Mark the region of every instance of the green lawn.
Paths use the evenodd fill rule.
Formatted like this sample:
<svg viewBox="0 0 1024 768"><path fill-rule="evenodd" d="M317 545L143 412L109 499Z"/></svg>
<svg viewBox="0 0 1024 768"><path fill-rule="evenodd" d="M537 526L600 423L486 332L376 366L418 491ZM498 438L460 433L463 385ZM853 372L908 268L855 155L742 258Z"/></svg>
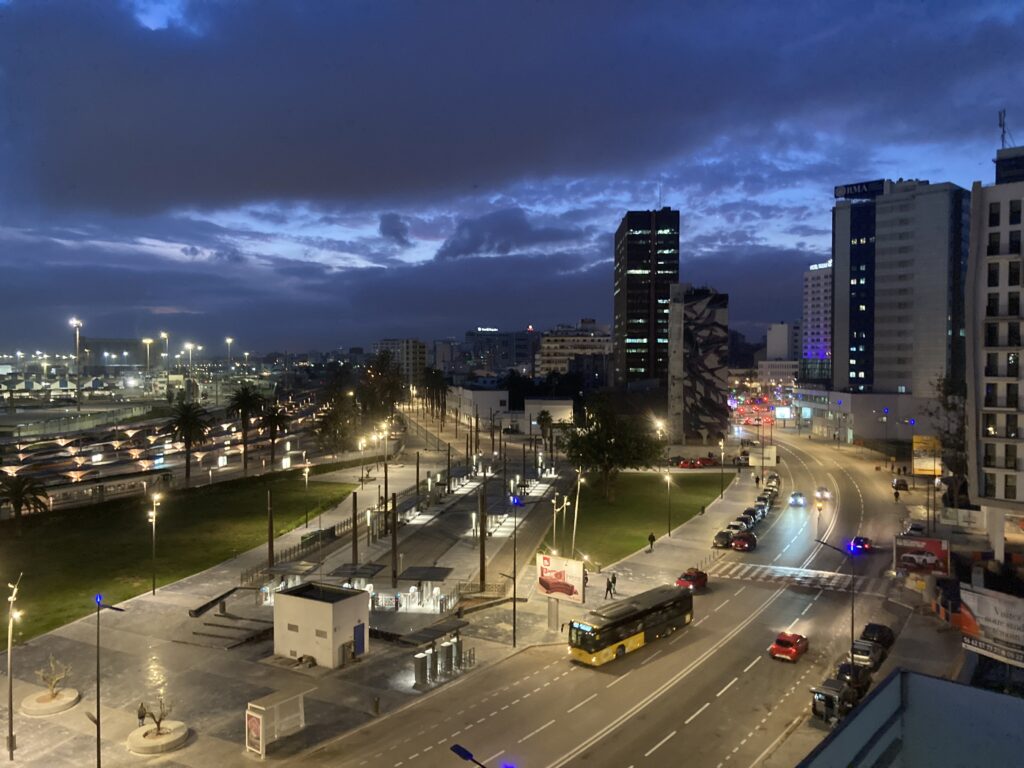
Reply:
<svg viewBox="0 0 1024 768"><path fill-rule="evenodd" d="M604 498L596 478L582 486L576 544L576 550L587 555L591 562L602 566L614 562L647 545L647 537L652 530L657 537L665 536L668 520L668 496L664 474L645 474L623 473L615 481L614 501L610 502ZM719 496L721 477L717 474L696 474L672 473L671 514L673 528L699 513L700 509ZM570 502L563 534L559 514L558 549L562 553L571 537L572 507ZM733 477L726 475L727 485Z"/></svg>
<svg viewBox="0 0 1024 768"><path fill-rule="evenodd" d="M17 605L25 614L15 631L20 640L31 638L86 614L94 607L94 594L102 593L106 602L115 603L150 589L152 568L151 551L151 529L147 519L148 504L139 496L78 509L25 517L20 538L15 538L11 520L0 523L0 576L6 584L24 572ZM306 490L302 476L296 473L266 481L261 478L244 479L165 495L159 509L157 528L157 586L198 572L267 541L266 490L271 488L276 532L281 534L303 523L307 509L311 515L341 501L355 486L315 482Z"/></svg>

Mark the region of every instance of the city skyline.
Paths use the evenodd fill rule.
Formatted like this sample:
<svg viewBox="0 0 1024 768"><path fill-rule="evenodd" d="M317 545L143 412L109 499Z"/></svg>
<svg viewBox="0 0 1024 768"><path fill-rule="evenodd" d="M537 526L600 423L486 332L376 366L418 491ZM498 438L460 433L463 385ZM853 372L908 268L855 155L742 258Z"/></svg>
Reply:
<svg viewBox="0 0 1024 768"><path fill-rule="evenodd" d="M913 177L962 185L991 181L998 109L1007 107L1011 129L1024 110L1010 99L1021 76L999 62L1022 42L1020 14L1004 4L852 9L686 9L654 3L630 10L629 24L616 3L587 3L587 13L481 4L433 9L310 5L191 5L175 2L29 4L0 1L0 102L15 119L0 124L0 266L10 287L0 311L4 347L45 349L67 344L67 317L81 316L90 335L142 337L170 328L177 339L232 335L252 351L366 346L383 337L435 339L477 326L545 328L590 316L610 325L614 230L625 211L670 206L681 211L680 280L729 293L732 327L757 339L767 323L799 318L802 271L830 255L832 187L861 179Z"/></svg>

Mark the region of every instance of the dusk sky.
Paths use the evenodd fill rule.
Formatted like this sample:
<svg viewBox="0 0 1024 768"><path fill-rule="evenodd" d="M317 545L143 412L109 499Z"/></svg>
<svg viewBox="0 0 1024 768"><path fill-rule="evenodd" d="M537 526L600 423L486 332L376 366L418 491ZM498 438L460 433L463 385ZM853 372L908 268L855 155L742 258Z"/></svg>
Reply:
<svg viewBox="0 0 1024 768"><path fill-rule="evenodd" d="M229 334L239 350L305 350L367 345L385 336L458 337L469 327L540 328L590 317L611 323L612 236L624 210L670 205L682 211L681 279L730 293L730 325L755 338L765 323L799 317L802 269L829 256L832 186L880 177L992 183L999 108L1024 142L1024 16L1020 2L606 2L439 0L432 2L179 2L175 0L29 2L0 0L0 351L71 348L70 315L84 318L86 335L138 337L164 330L216 349Z"/></svg>

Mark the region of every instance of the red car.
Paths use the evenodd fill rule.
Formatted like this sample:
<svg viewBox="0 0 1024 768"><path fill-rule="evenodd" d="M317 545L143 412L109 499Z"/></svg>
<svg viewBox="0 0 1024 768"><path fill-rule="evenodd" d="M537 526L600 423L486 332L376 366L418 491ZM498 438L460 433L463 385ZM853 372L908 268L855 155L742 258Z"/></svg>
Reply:
<svg viewBox="0 0 1024 768"><path fill-rule="evenodd" d="M697 459L696 460L696 467L711 467L718 466L719 460L712 457L702 457Z"/></svg>
<svg viewBox="0 0 1024 768"><path fill-rule="evenodd" d="M773 644L768 649L769 657L795 662L807 651L809 646L808 639L804 636L794 633L782 632L777 637Z"/></svg>
<svg viewBox="0 0 1024 768"><path fill-rule="evenodd" d="M706 588L708 580L708 574L696 568L689 568L684 573L679 576L675 582L676 586L689 588L691 590Z"/></svg>
<svg viewBox="0 0 1024 768"><path fill-rule="evenodd" d="M684 458L678 464L679 468L697 468L699 465L697 459Z"/></svg>
<svg viewBox="0 0 1024 768"><path fill-rule="evenodd" d="M741 531L734 535L730 545L734 551L753 551L757 545L757 538L752 532L746 531Z"/></svg>

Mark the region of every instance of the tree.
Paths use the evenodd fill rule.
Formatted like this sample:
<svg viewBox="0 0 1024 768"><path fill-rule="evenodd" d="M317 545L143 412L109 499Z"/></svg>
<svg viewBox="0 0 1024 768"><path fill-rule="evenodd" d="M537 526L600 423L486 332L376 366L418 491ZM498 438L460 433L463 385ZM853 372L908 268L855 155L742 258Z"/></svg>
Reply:
<svg viewBox="0 0 1024 768"><path fill-rule="evenodd" d="M275 467L276 449L276 440L279 433L287 430L290 423L290 416L284 408L274 402L265 407L260 417L260 424L268 433L270 441L270 459L271 469Z"/></svg>
<svg viewBox="0 0 1024 768"><path fill-rule="evenodd" d="M70 675L72 668L70 664L65 664L56 660L51 653L49 657L48 667L35 670L35 674L42 684L46 686L51 700L56 698L60 689L66 680Z"/></svg>
<svg viewBox="0 0 1024 768"><path fill-rule="evenodd" d="M351 447L354 440L358 420L353 398L346 395L341 395L333 399L328 405L326 412L319 418L314 427L314 434L321 449L327 452L336 453L343 451Z"/></svg>
<svg viewBox="0 0 1024 768"><path fill-rule="evenodd" d="M542 440L545 442L545 450L548 451L549 456L553 454L553 446L551 445L553 441L553 432L552 434L553 419L549 411L543 410L537 414L536 421L541 431Z"/></svg>
<svg viewBox="0 0 1024 768"><path fill-rule="evenodd" d="M392 414L395 405L402 396L404 386L400 370L389 350L381 350L368 365L359 387L360 401L365 413L374 421L380 418L389 418Z"/></svg>
<svg viewBox="0 0 1024 768"><path fill-rule="evenodd" d="M248 445L248 434L251 418L260 413L266 402L253 385L249 384L244 384L232 393L228 401L227 413L230 418L238 418L241 424L243 457L243 474L247 476L249 454Z"/></svg>
<svg viewBox="0 0 1024 768"><path fill-rule="evenodd" d="M159 736L163 733L162 728L162 722L173 712L173 706L165 703L165 700L161 697L159 700L159 710L155 712L144 705L145 715L153 720L156 727L155 735Z"/></svg>
<svg viewBox="0 0 1024 768"><path fill-rule="evenodd" d="M12 507L15 524L15 536L21 536L21 520L22 512L33 513L43 512L49 509L48 494L44 486L39 480L29 477L21 477L6 475L0 479L0 507L5 503Z"/></svg>
<svg viewBox="0 0 1024 768"><path fill-rule="evenodd" d="M443 372L435 368L425 368L423 378L423 388L432 416L436 417L439 413L443 416L446 406L448 385Z"/></svg>
<svg viewBox="0 0 1024 768"><path fill-rule="evenodd" d="M944 377L937 380L934 386L935 396L926 412L936 429L941 448L942 461L949 470L951 475L949 494L952 500L952 505L956 506L966 486L968 466L967 452L966 405L967 390L965 381Z"/></svg>
<svg viewBox="0 0 1024 768"><path fill-rule="evenodd" d="M657 465L660 461L662 447L659 441L644 428L638 419L618 415L607 403L599 403L590 413L588 425L564 432L561 445L572 465L600 474L605 499L613 500L613 483L618 472L625 468L643 468Z"/></svg>
<svg viewBox="0 0 1024 768"><path fill-rule="evenodd" d="M191 474L191 461L193 449L205 443L211 426L207 413L202 407L195 403L180 402L174 406L171 419L166 426L175 437L184 443L186 465L185 480L188 487Z"/></svg>

